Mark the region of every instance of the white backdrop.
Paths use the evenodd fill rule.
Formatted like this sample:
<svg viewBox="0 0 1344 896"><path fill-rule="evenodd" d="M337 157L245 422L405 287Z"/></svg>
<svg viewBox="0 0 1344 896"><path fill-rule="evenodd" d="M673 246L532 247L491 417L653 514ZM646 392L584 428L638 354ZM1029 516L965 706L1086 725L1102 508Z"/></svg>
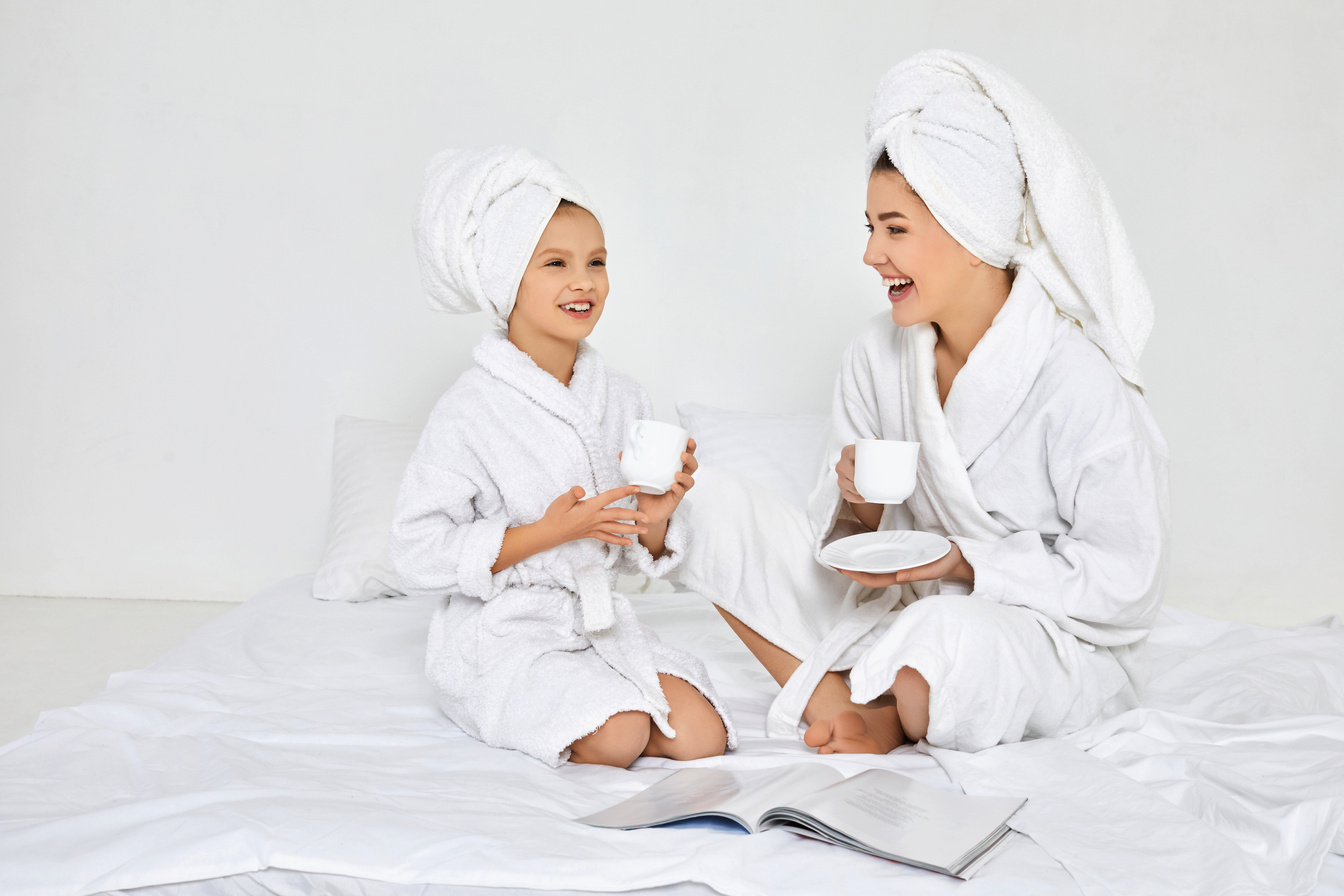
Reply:
<svg viewBox="0 0 1344 896"><path fill-rule="evenodd" d="M825 412L838 355L860 321L886 306L877 278L862 265L863 114L879 75L910 52L936 45L992 59L1035 91L1094 158L1119 206L1157 302L1157 326L1143 361L1151 403L1172 447L1174 537L1170 600L1212 613L1285 624L1344 609L1341 310L1336 265L1344 235L1344 68L1335 60L1344 22L1341 4L997 2L712 3L176 2L0 2L0 594L242 599L279 577L316 568L325 532L331 429L338 413L416 422L462 369L485 321L432 314L421 300L409 228L421 170L442 146L521 142L553 158L586 185L605 216L614 293L595 340L610 362L646 383L664 419L679 398L744 409Z"/></svg>

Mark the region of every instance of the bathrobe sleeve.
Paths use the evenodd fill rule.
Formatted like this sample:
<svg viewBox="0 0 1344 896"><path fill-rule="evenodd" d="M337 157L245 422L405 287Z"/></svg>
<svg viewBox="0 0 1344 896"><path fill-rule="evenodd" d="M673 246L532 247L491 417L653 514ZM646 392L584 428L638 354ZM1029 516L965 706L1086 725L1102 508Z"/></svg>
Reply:
<svg viewBox="0 0 1344 896"><path fill-rule="evenodd" d="M1103 646L1119 646L1141 640L1152 626L1160 604L1167 532L1165 455L1147 441L1138 438L1083 459L1076 468L1053 471L1059 515L1069 523L1069 531L1050 538L1032 530L1017 531L996 542L952 537L975 572L974 594L997 602L1037 609L1076 637Z"/></svg>
<svg viewBox="0 0 1344 896"><path fill-rule="evenodd" d="M835 467L844 448L863 438L900 438L899 433L889 430L884 437L884 422L888 430L901 427L900 419L884 421L878 404L876 380L882 376L883 370L870 368L862 338L847 347L835 384L825 453L817 484L809 498L808 514L814 537L814 556L831 541L868 530L854 515L848 503L841 497ZM904 507L890 504L884 514L904 515ZM895 383L895 394L899 396L899 384ZM909 528L896 522L895 527Z"/></svg>
<svg viewBox="0 0 1344 896"><path fill-rule="evenodd" d="M433 418L403 478L389 541L391 559L403 587L408 593L463 594L486 600L503 590L506 570L495 576L490 570L499 555L508 521L497 500L484 500L494 492L484 471L459 452L432 451L428 445L448 443L430 428L435 426Z"/></svg>

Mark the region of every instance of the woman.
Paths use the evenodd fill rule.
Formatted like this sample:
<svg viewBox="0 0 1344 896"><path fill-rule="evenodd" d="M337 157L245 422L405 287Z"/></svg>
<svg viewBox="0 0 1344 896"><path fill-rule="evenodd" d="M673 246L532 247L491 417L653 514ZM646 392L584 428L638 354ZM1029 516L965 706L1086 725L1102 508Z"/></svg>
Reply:
<svg viewBox="0 0 1344 896"><path fill-rule="evenodd" d="M953 545L946 557L923 566L880 575L841 570L853 582L843 592L812 571L794 575L792 588L752 586L772 578L747 571L738 587L716 589L713 574L725 558L701 557L691 575L784 689L770 713L771 734L794 733L799 714L809 725L804 740L822 752L885 752L910 739L965 751L1078 729L1097 717L1135 705L1136 657L1159 608L1167 539L1166 447L1143 399L1137 360L1151 325L1151 301L1110 198L1090 162L1033 97L1000 70L966 54L927 50L898 65L882 79L869 114L868 242L863 260L880 276L891 308L865 325L846 353L836 388L830 439L833 462L809 501L813 552L840 537L872 529L917 529L947 536ZM904 505L869 504L855 489L853 444L862 437L921 442L917 488Z"/></svg>

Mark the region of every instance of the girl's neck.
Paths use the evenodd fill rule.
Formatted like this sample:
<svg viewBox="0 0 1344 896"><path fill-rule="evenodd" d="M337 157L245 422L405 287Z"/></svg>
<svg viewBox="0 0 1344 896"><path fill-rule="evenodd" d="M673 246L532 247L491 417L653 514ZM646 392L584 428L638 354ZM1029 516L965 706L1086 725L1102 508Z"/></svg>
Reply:
<svg viewBox="0 0 1344 896"><path fill-rule="evenodd" d="M528 355L540 369L550 374L567 388L572 378L577 356L578 342L558 338L545 334L527 331L523 328L511 324L508 331L508 339L518 349Z"/></svg>

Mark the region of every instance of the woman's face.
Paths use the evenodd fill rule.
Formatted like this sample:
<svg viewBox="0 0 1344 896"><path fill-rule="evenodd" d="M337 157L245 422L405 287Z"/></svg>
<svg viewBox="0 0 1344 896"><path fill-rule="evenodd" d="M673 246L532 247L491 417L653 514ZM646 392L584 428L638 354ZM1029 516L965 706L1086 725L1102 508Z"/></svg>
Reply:
<svg viewBox="0 0 1344 896"><path fill-rule="evenodd" d="M510 333L531 337L540 336L569 342L585 338L591 333L602 312L609 288L603 232L595 217L584 208L566 207L557 210L544 230L523 275L509 321Z"/></svg>
<svg viewBox="0 0 1344 896"><path fill-rule="evenodd" d="M898 172L879 171L872 174L868 185L866 214L869 236L863 260L880 275L892 308L892 320L902 327L924 322L943 322L957 316L961 297L968 293L979 260L947 233Z"/></svg>

